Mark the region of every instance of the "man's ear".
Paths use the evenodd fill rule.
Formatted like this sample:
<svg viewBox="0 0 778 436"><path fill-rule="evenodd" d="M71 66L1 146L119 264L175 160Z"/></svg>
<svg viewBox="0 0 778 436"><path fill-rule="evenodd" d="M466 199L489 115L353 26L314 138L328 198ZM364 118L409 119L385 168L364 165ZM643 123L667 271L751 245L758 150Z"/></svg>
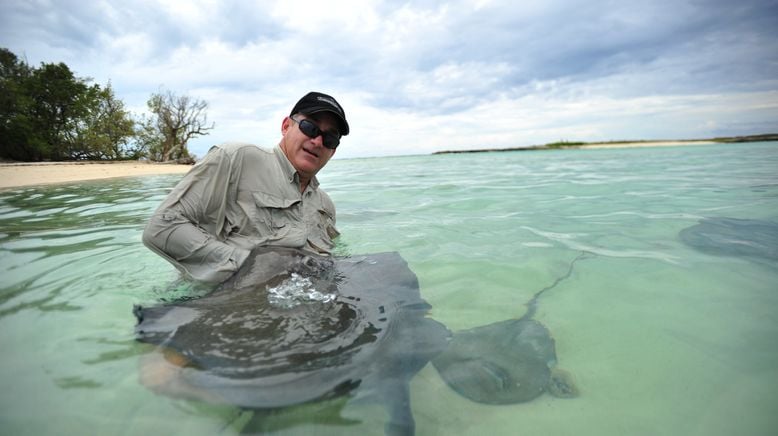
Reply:
<svg viewBox="0 0 778 436"><path fill-rule="evenodd" d="M282 122L281 127L281 131L282 135L285 135L292 123L292 122L289 117L285 117Z"/></svg>

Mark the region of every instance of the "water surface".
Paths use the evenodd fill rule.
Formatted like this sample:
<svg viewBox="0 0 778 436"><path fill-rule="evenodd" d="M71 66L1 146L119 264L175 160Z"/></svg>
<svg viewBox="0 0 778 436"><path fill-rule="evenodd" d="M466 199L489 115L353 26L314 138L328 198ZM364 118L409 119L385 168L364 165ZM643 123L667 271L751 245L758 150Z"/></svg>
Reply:
<svg viewBox="0 0 778 436"><path fill-rule="evenodd" d="M778 404L778 265L774 259L711 255L682 244L677 233L708 216L778 221L778 143L601 150L570 150L334 160L319 177L338 207L339 254L399 251L419 277L422 295L433 305L432 316L454 331L520 316L532 295L566 273L570 262L583 251L593 254L576 264L572 274L540 298L535 318L547 326L556 338L559 365L573 374L582 396L561 400L545 395L529 403L507 406L481 406L456 395L428 365L411 383L418 434L677 435L773 435L778 427L774 404ZM190 435L237 434L252 415L237 409L157 396L138 384L138 360L150 347L134 342L132 306L203 293L207 290L179 281L175 269L140 244L144 222L181 176L154 176L0 191L0 434L173 434ZM273 414L266 421L279 434L382 434L383 409L367 405L346 407L342 415L357 422L346 426L325 422L331 411L324 406L312 405Z"/></svg>

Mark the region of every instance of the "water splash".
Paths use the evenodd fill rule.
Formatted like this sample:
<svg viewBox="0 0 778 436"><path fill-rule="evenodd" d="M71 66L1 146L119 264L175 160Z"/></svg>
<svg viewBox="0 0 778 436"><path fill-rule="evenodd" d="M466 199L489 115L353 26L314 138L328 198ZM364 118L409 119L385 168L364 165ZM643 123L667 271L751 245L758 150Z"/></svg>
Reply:
<svg viewBox="0 0 778 436"><path fill-rule="evenodd" d="M299 306L300 304L318 301L322 303L328 303L334 301L336 296L335 294L323 293L317 290L310 279L293 272L290 277L275 287L268 287L268 302L276 308L290 309Z"/></svg>

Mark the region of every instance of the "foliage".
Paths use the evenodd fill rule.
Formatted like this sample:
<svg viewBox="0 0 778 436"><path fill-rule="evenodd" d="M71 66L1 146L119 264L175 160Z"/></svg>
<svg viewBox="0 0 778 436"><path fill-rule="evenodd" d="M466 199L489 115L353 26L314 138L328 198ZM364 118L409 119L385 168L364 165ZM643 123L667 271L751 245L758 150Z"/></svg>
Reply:
<svg viewBox="0 0 778 436"><path fill-rule="evenodd" d="M139 131L139 142L147 148L149 158L156 161L183 160L192 159L186 146L189 140L198 136L207 135L209 130L214 129L214 124L208 125L206 112L207 102L187 96L178 96L169 91L161 91L152 95L147 104L152 115L142 121Z"/></svg>
<svg viewBox="0 0 778 436"><path fill-rule="evenodd" d="M74 126L75 139L69 155L77 159L138 159L144 155L144 148L130 141L136 136L135 123L130 114L125 110L123 102L115 98L110 82L104 89L95 88L91 90L91 105L87 114L79 119Z"/></svg>
<svg viewBox="0 0 778 436"><path fill-rule="evenodd" d="M34 127L29 115L29 109L32 105L32 100L25 90L26 84L31 75L31 69L24 63L19 61L16 55L4 48L0 48L0 156L24 160L34 160L36 153L29 147L24 146L29 142L34 141Z"/></svg>
<svg viewBox="0 0 778 436"><path fill-rule="evenodd" d="M103 88L87 79L77 78L65 63L44 63L38 68L31 67L4 47L0 52L0 143L0 157L25 161L138 158L136 150L128 147L129 139L134 136L134 122L120 100L116 99L110 84Z"/></svg>
<svg viewBox="0 0 778 436"><path fill-rule="evenodd" d="M71 157L70 153L76 148L75 137L73 130L74 124L81 118L88 114L90 105L93 104L98 88L88 86L84 80L77 79L64 63L57 64L42 64L40 68L33 70L31 76L27 82L26 91L33 101L29 112L35 128L35 134L40 135L40 141L35 142L47 157L53 160L61 160Z"/></svg>
<svg viewBox="0 0 778 436"><path fill-rule="evenodd" d="M103 87L91 83L91 79L78 78L64 63L42 63L39 68L31 67L6 48L0 48L0 157L19 161L65 160L137 159L146 158L159 161L191 159L186 143L191 139L206 134L215 126L207 124L207 102L185 96L176 96L170 91L153 94L147 104L152 115L136 122L121 100L117 99L110 83Z"/></svg>
<svg viewBox="0 0 778 436"><path fill-rule="evenodd" d="M552 149L568 147L572 147L584 145L587 143L583 142L573 142L564 140L556 142L544 144L546 148L548 148Z"/></svg>

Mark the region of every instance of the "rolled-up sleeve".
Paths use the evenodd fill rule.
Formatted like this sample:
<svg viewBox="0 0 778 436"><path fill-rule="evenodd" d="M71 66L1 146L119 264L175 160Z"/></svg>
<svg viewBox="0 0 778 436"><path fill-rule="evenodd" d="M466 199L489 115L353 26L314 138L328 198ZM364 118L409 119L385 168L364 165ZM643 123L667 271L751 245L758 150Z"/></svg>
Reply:
<svg viewBox="0 0 778 436"><path fill-rule="evenodd" d="M225 280L233 274L248 256L248 250L225 243L225 204L228 199L231 174L230 156L214 146L205 158L191 169L167 197L151 217L143 233L143 241L145 245L169 261L186 275L198 281L217 283Z"/></svg>

